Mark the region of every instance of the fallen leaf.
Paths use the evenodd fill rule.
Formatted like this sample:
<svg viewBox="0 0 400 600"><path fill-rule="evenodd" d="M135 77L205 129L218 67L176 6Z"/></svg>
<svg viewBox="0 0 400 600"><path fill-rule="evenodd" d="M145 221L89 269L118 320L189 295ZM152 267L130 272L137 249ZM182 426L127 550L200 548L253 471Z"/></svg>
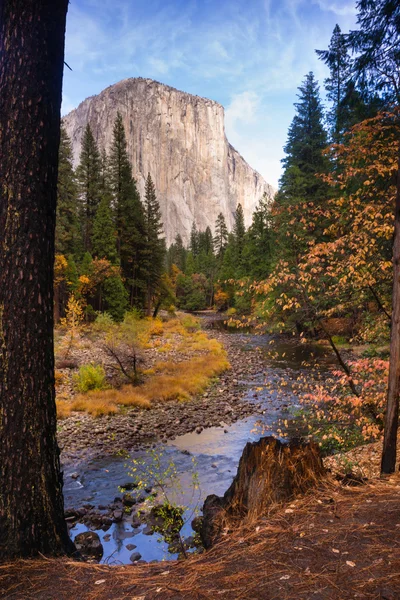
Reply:
<svg viewBox="0 0 400 600"><path fill-rule="evenodd" d="M293 513L294 511L295 510L289 508L285 510L285 513Z"/></svg>

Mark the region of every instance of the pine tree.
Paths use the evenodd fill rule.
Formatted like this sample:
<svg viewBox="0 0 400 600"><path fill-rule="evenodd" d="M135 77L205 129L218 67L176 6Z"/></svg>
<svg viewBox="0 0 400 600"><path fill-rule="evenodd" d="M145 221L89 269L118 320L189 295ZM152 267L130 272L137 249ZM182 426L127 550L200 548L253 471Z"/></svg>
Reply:
<svg viewBox="0 0 400 600"><path fill-rule="evenodd" d="M183 242L182 238L179 233L178 235L177 233L175 240L175 250L176 256L175 263L178 268L183 272L185 272L186 264L186 256L187 252L183 244Z"/></svg>
<svg viewBox="0 0 400 600"><path fill-rule="evenodd" d="M234 217L233 240L233 254L236 265L236 275L239 277L243 275L244 264L243 255L244 246L246 229L245 230L244 215L242 205L238 203L235 213Z"/></svg>
<svg viewBox="0 0 400 600"><path fill-rule="evenodd" d="M78 214L78 190L73 168L71 143L64 126L62 124L60 132L59 163L57 189L56 247L56 253L65 255L70 254L80 254L82 250Z"/></svg>
<svg viewBox="0 0 400 600"><path fill-rule="evenodd" d="M113 200L115 208L117 236L117 247L123 276L129 289L129 297L130 305L143 306L147 282L145 270L146 252L146 235L144 210L136 184L132 176L132 171L127 152L127 143L121 114L118 113L115 121L109 163L111 189L113 194Z"/></svg>
<svg viewBox="0 0 400 600"><path fill-rule="evenodd" d="M191 230L189 248L192 254L193 258L196 258L199 252L199 234L195 222L193 222Z"/></svg>
<svg viewBox="0 0 400 600"><path fill-rule="evenodd" d="M252 215L252 223L247 233L245 240L244 252L246 261L249 267L249 275L257 279L266 279L271 270L273 251L273 238L271 218L271 210L270 203L265 193Z"/></svg>
<svg viewBox="0 0 400 600"><path fill-rule="evenodd" d="M124 285L120 276L114 275L116 276L109 277L105 280L103 285L104 305L105 310L109 313L116 322L119 322L123 320L128 304L128 293L124 286Z"/></svg>
<svg viewBox="0 0 400 600"><path fill-rule="evenodd" d="M106 258L113 264L117 264L118 260L118 256L116 246L116 231L110 204L110 193L104 193L97 209L93 225L92 244L92 249L93 255L99 258Z"/></svg>
<svg viewBox="0 0 400 600"><path fill-rule="evenodd" d="M223 213L221 212L218 216L216 221L215 228L215 234L213 242L214 242L214 248L218 258L222 257L227 245L228 239L228 231Z"/></svg>
<svg viewBox="0 0 400 600"><path fill-rule="evenodd" d="M207 227L204 232L199 232L198 237L198 253L204 252L206 254L213 252L213 238L212 233L210 227Z"/></svg>
<svg viewBox="0 0 400 600"><path fill-rule="evenodd" d="M159 204L157 200L155 188L149 172L145 186L145 199L144 203L145 207L147 254L146 269L147 273L146 306L147 315L151 316L151 308L154 295L159 286L164 269L164 264L166 251L164 238L161 237L163 230L163 225L161 219L161 213Z"/></svg>
<svg viewBox="0 0 400 600"><path fill-rule="evenodd" d="M101 193L101 183L100 179L101 169L101 164L99 150L88 122L83 136L80 157L80 161L76 173L79 186L81 209L81 216L83 228L83 241L85 251L91 251L91 240L93 229L93 221L100 201Z"/></svg>
<svg viewBox="0 0 400 600"><path fill-rule="evenodd" d="M384 93L388 102L400 103L400 4L394 0L358 0L357 5L358 13L357 18L358 30L352 31L347 36L348 44L356 55L353 65L353 77L373 89Z"/></svg>
<svg viewBox="0 0 400 600"><path fill-rule="evenodd" d="M323 113L319 93L319 88L312 72L310 72L303 83L299 88L299 102L294 104L297 112L289 128L288 140L284 150L287 156L282 160L285 170L280 182L280 189L284 194L291 183L291 178L293 174L301 176L301 193L304 199L309 199L319 203L327 198L328 186L321 178L316 176L329 172L329 163L323 152L327 145L327 135L323 125ZM291 167L297 167L298 171L292 171Z"/></svg>
<svg viewBox="0 0 400 600"><path fill-rule="evenodd" d="M343 133L348 129L349 111L348 109L351 98L354 93L354 89L351 85L351 59L349 55L348 48L345 35L341 31L339 25L336 25L332 35L328 50L324 51L316 50L317 55L328 67L330 71L330 76L324 81L328 99L332 102L332 109L327 113L327 118L330 128L332 140L336 143L340 143L343 138Z"/></svg>

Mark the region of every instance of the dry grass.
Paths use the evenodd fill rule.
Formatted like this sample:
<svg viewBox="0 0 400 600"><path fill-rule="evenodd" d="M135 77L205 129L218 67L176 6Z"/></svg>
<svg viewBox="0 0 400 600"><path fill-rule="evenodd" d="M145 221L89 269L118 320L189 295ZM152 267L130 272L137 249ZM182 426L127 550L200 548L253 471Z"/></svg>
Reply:
<svg viewBox="0 0 400 600"><path fill-rule="evenodd" d="M141 408L150 408L150 403L147 398L142 395L137 389L130 385L126 385L118 390L114 389L104 390L93 390L85 394L79 395L74 401L71 406L71 410L86 412L96 417L103 415L111 415L117 413L119 409L118 405L129 406L138 406Z"/></svg>
<svg viewBox="0 0 400 600"><path fill-rule="evenodd" d="M70 410L87 412L93 416L97 416L115 414L119 410L118 406L138 406L142 408L150 408L153 401L182 400L188 400L193 395L203 392L210 384L211 378L231 367L224 353L196 357L180 363L165 362L157 364L151 372L155 373L143 384L136 387L129 385L125 385L121 389L95 390L79 395L70 406Z"/></svg>
<svg viewBox="0 0 400 600"><path fill-rule="evenodd" d="M71 403L64 400L56 400L57 418L60 419L58 420L67 418L71 413Z"/></svg>
<svg viewBox="0 0 400 600"><path fill-rule="evenodd" d="M121 406L137 406L141 408L150 408L155 401L182 400L189 400L191 396L204 392L215 376L230 368L224 348L217 340L208 338L206 334L198 330L199 324L195 317L186 316L180 319L172 319L164 323L158 319L143 319L139 321L133 320L131 324L139 338L141 346L151 348L158 353L165 353L167 358L170 351L175 350L182 356L189 356L189 358L180 362L165 360L144 371L145 381L139 386L126 385L118 389L93 390L79 395L70 404L61 400L57 402L58 418L66 418L72 410L86 412L92 416L111 415L117 413Z"/></svg>

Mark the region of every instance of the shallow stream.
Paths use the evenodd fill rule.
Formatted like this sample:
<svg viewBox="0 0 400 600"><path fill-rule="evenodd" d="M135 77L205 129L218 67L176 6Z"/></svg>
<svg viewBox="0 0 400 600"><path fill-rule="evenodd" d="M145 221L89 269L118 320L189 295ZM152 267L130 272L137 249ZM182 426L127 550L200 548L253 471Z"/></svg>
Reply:
<svg viewBox="0 0 400 600"><path fill-rule="evenodd" d="M322 375L333 361L330 352L316 345L302 344L283 337L271 336L258 336L236 332L230 334L243 349L253 353L259 347L262 354L262 370L255 376L238 381L239 386L244 387L247 401L262 405L263 412L228 426L206 428L200 433L191 433L180 436L165 444L156 445L155 450L164 453L163 461L173 461L179 475L181 489L174 498L177 504L187 507L184 517L185 523L181 535L187 537L192 535L191 520L200 509L206 496L210 494L223 495L234 477L243 448L248 441L255 441L265 435L279 436L278 428L282 428L281 421L287 421L285 432L286 438L303 434L296 412L299 408L298 398L292 388L299 374L311 373L312 368ZM65 468L64 477L65 506L79 508L87 503L97 506L107 505L122 495L119 488L130 481L128 472L133 459L150 459L148 452L132 452L129 457L116 457L91 460ZM133 545L144 561L176 559L178 554L168 551L168 546L159 534L148 535L145 525L132 529L132 516L105 529L97 530L104 548L102 562L119 563L129 563ZM84 524L77 524L71 530L71 537L89 529ZM193 471L195 471L199 484L198 491L193 488ZM215 327L224 327L218 322L214 322ZM164 500L159 493L158 500ZM197 464L193 468L193 458Z"/></svg>

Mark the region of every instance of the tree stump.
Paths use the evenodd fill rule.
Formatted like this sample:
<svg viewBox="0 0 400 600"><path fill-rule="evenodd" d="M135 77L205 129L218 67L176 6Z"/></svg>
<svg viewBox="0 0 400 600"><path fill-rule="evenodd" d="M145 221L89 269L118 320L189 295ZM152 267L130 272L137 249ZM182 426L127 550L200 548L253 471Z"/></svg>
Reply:
<svg viewBox="0 0 400 600"><path fill-rule="evenodd" d="M290 500L296 496L303 493L309 488L316 485L325 473L318 445L313 442L307 442L293 441L289 443L283 443L273 437L264 437L257 442L247 443L240 459L237 473L231 485L222 498L212 494L206 498L203 509L203 521L201 536L205 547L209 548L218 537L223 527L223 522L238 519L249 521L253 520L264 514L268 506Z"/></svg>

